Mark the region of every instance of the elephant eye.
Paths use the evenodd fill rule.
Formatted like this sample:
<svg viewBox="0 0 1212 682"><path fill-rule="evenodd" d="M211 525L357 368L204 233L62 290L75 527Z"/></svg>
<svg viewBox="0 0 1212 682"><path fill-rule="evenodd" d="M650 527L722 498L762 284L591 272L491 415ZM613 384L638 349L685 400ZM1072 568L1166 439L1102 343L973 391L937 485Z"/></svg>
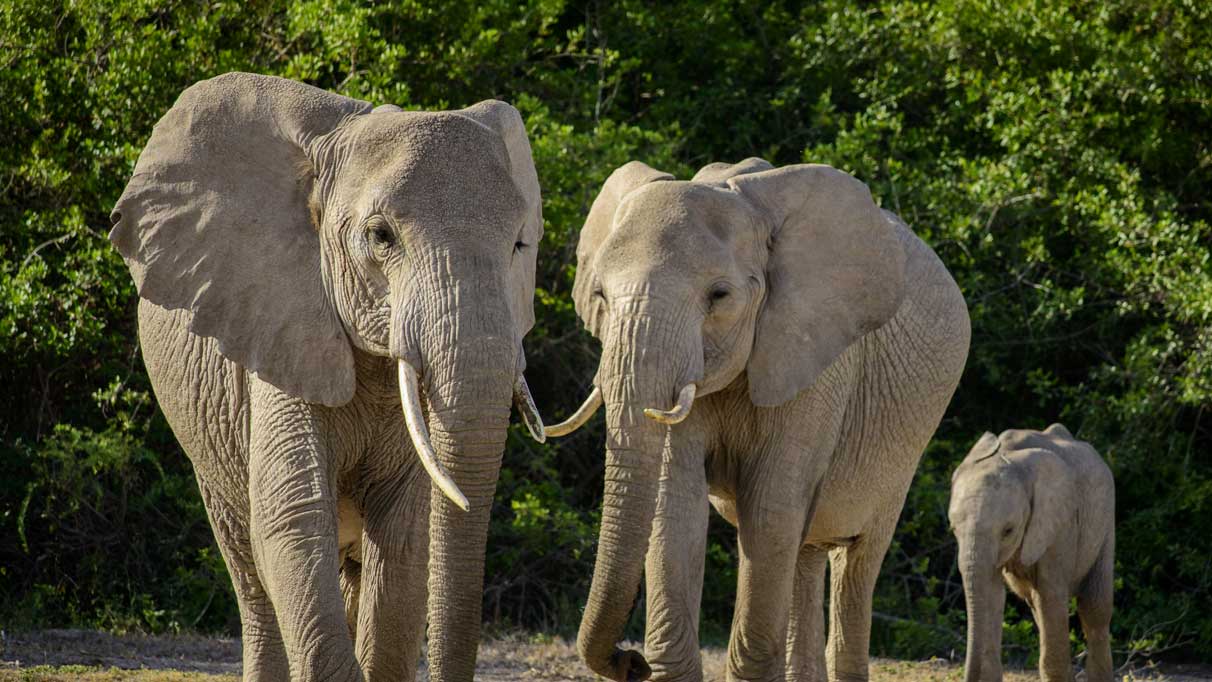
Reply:
<svg viewBox="0 0 1212 682"><path fill-rule="evenodd" d="M1003 538L1007 538L1011 536L1013 532L1013 527L1006 527L1003 532L1002 534Z"/></svg>
<svg viewBox="0 0 1212 682"><path fill-rule="evenodd" d="M717 286L711 290L708 296L709 304L713 306L718 303L726 299L730 296L730 292L728 288L721 286Z"/></svg>
<svg viewBox="0 0 1212 682"><path fill-rule="evenodd" d="M367 240L374 252L375 257L381 259L385 258L389 250L395 246L396 236L394 232L382 217L376 216L370 219L366 225Z"/></svg>
<svg viewBox="0 0 1212 682"><path fill-rule="evenodd" d="M514 248L514 252L520 252L529 246L529 245L521 241L515 241Z"/></svg>
<svg viewBox="0 0 1212 682"><path fill-rule="evenodd" d="M385 226L380 225L372 230L372 236L376 245L386 246L390 246L394 244L394 236L390 230Z"/></svg>

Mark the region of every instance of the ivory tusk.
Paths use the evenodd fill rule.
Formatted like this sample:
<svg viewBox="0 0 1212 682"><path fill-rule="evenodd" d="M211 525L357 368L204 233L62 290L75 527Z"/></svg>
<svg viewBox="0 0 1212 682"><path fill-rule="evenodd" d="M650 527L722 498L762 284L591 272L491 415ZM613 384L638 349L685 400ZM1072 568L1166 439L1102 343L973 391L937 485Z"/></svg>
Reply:
<svg viewBox="0 0 1212 682"><path fill-rule="evenodd" d="M644 413L647 417L664 424L673 425L681 422L689 415L697 389L695 383L690 383L681 389L677 403L673 408L667 411L650 408L645 408Z"/></svg>
<svg viewBox="0 0 1212 682"><path fill-rule="evenodd" d="M567 435L584 425L601 406L603 402L600 389L595 386L585 402L564 422L545 428L545 435L549 437L557 437Z"/></svg>
<svg viewBox="0 0 1212 682"><path fill-rule="evenodd" d="M414 369L401 359L398 362L398 375L400 392L406 425L413 445L424 468L438 488L456 505L464 511L468 511L470 507L469 502L437 458L430 441L420 402L417 375Z"/></svg>
<svg viewBox="0 0 1212 682"><path fill-rule="evenodd" d="M545 442L546 438L545 430L541 416L535 404L523 374L519 373L515 381L513 399L532 438L540 443Z"/></svg>

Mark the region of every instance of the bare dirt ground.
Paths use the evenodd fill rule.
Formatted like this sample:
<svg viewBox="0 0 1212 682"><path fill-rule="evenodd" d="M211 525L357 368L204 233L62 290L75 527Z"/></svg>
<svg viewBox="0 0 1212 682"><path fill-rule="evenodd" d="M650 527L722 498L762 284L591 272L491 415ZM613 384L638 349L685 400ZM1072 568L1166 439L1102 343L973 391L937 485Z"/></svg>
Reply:
<svg viewBox="0 0 1212 682"><path fill-rule="evenodd" d="M47 630L28 633L9 633L0 640L0 682L238 682L240 673L240 644L237 639L190 636L117 636L84 630ZM480 648L477 679L489 682L557 680L576 682L593 682L597 680L578 659L574 647L563 640L531 636L513 635L486 641ZM871 681L956 682L962 679L962 666L939 660L918 662L876 659L872 664ZM1202 665L1198 669L1177 667L1164 670L1142 667L1123 674L1121 680L1147 680L1159 682L1212 682L1212 669ZM704 650L704 672L707 680L723 680L724 651L710 648ZM1033 682L1038 679L1034 671L1007 671L1006 682ZM423 664L419 669L418 680L428 682L428 674Z"/></svg>

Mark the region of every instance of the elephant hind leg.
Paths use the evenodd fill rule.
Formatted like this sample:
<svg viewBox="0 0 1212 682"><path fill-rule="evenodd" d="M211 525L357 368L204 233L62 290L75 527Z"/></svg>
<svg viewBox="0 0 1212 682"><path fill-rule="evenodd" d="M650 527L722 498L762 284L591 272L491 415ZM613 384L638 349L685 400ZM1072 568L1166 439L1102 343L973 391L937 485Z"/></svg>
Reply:
<svg viewBox="0 0 1212 682"><path fill-rule="evenodd" d="M1087 651L1085 666L1088 682L1111 682L1113 675L1110 639L1110 624L1113 607L1113 588L1114 540L1113 535L1105 545L1090 573L1086 578L1077 597L1077 609L1082 625Z"/></svg>
<svg viewBox="0 0 1212 682"><path fill-rule="evenodd" d="M876 522L870 532L860 536L849 546L835 549L830 553L831 565L831 579L830 625L826 652L830 680L867 680L869 675L869 648L874 588L884 556L891 541L897 514Z"/></svg>
<svg viewBox="0 0 1212 682"><path fill-rule="evenodd" d="M794 594L787 635L786 653L785 681L822 682L827 678L824 660L825 634L824 607L824 585L828 554L827 550L810 545L804 545L799 551L794 582Z"/></svg>
<svg viewBox="0 0 1212 682"><path fill-rule="evenodd" d="M357 633L358 607L361 583L362 568L360 563L352 557L346 556L342 562L340 579L341 589L345 605L346 618L351 637L355 642Z"/></svg>

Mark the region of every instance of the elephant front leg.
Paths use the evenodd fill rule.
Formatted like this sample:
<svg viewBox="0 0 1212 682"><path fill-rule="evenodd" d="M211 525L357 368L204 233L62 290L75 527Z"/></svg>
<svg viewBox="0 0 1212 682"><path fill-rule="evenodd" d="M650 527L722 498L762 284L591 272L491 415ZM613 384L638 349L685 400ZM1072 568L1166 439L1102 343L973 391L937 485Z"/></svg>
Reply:
<svg viewBox="0 0 1212 682"><path fill-rule="evenodd" d="M1060 586L1039 584L1033 600L1034 612L1040 634L1040 669L1041 679L1045 682L1072 682L1073 672L1069 636L1068 593Z"/></svg>
<svg viewBox="0 0 1212 682"><path fill-rule="evenodd" d="M371 492L367 497L366 522L363 538L363 587L358 612L356 652L367 682L386 680L410 682L415 676L424 634L426 614L430 483L428 478L414 476L406 483L381 486L384 490Z"/></svg>
<svg viewBox="0 0 1212 682"><path fill-rule="evenodd" d="M329 453L319 433L313 407L291 399L262 384L254 394L253 422L250 435L249 490L252 548L258 574L272 602L287 655L291 680L361 680L361 673L355 660L339 582L336 501L330 478Z"/></svg>
<svg viewBox="0 0 1212 682"><path fill-rule="evenodd" d="M740 506L738 531L740 558L736 604L729 646L727 680L774 680L782 678L785 659L785 648L798 552L805 525L806 508L788 508L780 504L765 503L749 506L739 499Z"/></svg>
<svg viewBox="0 0 1212 682"><path fill-rule="evenodd" d="M647 603L645 653L655 680L702 680L698 633L708 522L708 493L701 446L675 444L671 459L663 464L659 486L658 503L645 567Z"/></svg>
<svg viewBox="0 0 1212 682"><path fill-rule="evenodd" d="M824 682L826 678L825 658L824 583L828 554L827 549L805 544L799 551L794 586L794 597L788 627L785 681L790 682Z"/></svg>

